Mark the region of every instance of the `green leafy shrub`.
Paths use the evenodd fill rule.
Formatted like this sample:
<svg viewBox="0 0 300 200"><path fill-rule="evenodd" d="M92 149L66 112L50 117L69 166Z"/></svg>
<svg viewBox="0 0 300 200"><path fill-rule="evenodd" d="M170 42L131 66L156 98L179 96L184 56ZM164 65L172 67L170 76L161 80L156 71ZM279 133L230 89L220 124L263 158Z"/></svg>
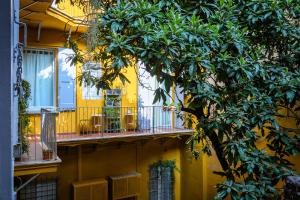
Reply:
<svg viewBox="0 0 300 200"><path fill-rule="evenodd" d="M18 113L19 111L18 120L18 128L19 142L21 142L22 149L22 153L28 153L29 151L29 142L25 134L24 134L28 128L29 126L29 118L27 114L25 114L28 107L28 101L30 97L31 92L30 88L30 84L26 80L22 80L23 95L20 96L18 100L18 106L19 108Z"/></svg>
<svg viewBox="0 0 300 200"><path fill-rule="evenodd" d="M277 199L281 194L275 189L275 185L287 176L296 173L291 169L292 165L287 158L299 152L299 127L292 127L279 123L280 119L288 117L283 112L290 114L288 119L295 119L299 125L299 109L298 105L300 97L300 0L253 0L249 1L235 0L212 0L204 1L182 0L155 0L103 1L99 0L95 5L98 12L90 30L86 35L89 46L88 52L79 52L76 42L69 41L76 52L76 61L83 62L91 58L103 63L103 76L96 81L98 87L108 87L117 77L124 81L128 81L123 73L126 68L132 65L133 60L138 60L143 63L147 72L156 77L157 81L165 86L155 89L155 101L161 100L166 101L166 96L174 85L182 89L186 96L187 104L181 103L181 110L189 114L189 125L196 124L194 137L190 139L193 155L199 156L201 150L210 155L214 151L223 170L215 173L225 177L225 181L219 184L216 199L224 199L229 196L233 199ZM258 140L265 140L267 145L263 150L257 147ZM201 143L202 149L194 148L195 143Z"/></svg>

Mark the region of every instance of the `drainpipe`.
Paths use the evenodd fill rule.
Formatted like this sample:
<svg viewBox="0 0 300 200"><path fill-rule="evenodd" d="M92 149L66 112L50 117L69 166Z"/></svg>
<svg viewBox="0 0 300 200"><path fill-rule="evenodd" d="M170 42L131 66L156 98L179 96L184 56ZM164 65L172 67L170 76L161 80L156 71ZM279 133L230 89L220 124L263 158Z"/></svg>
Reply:
<svg viewBox="0 0 300 200"><path fill-rule="evenodd" d="M21 22L17 20L16 13L15 11L14 16L14 22L20 26L23 26L24 28L24 32L23 47L26 48L27 46L27 27L26 23Z"/></svg>

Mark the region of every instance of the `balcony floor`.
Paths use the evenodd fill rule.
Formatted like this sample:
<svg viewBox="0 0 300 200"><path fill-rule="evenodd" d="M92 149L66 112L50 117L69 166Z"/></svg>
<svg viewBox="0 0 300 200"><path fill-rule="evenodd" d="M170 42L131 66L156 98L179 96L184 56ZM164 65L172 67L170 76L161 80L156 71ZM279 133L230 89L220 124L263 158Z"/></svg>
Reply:
<svg viewBox="0 0 300 200"><path fill-rule="evenodd" d="M14 164L15 168L14 173L15 176L19 176L33 174L42 173L55 172L57 169L57 167L61 161L59 157L55 156L57 158L53 159L44 159L43 154L41 143L37 141L30 141L30 143L29 152L22 155L20 160L19 161L15 161Z"/></svg>
<svg viewBox="0 0 300 200"><path fill-rule="evenodd" d="M189 129L175 128L156 128L154 131L146 130L139 131L135 130L134 131L114 132L87 132L79 134L74 132L72 133L57 133L57 141L58 145L61 145L69 143L83 143L87 142L88 143L97 141L101 142L120 141L127 141L133 139L140 139L165 137L178 137L182 136L191 135L194 131Z"/></svg>

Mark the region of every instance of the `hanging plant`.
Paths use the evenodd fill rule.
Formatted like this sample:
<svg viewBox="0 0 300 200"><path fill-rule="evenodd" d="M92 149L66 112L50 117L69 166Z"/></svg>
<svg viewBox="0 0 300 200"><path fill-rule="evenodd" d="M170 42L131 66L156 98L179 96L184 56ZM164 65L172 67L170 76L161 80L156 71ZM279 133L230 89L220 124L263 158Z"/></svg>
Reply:
<svg viewBox="0 0 300 200"><path fill-rule="evenodd" d="M168 168L175 169L179 170L176 168L176 164L175 160L161 160L157 162L152 164L150 167L151 168L159 167L164 168Z"/></svg>

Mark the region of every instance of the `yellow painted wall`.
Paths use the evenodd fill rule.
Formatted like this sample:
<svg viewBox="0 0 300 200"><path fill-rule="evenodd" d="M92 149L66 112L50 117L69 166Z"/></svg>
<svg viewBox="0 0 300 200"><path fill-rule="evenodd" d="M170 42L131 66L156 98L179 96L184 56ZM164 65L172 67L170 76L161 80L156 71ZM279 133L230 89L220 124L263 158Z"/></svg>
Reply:
<svg viewBox="0 0 300 200"><path fill-rule="evenodd" d="M206 192L205 194L206 188L206 179L207 177L205 171L205 158L202 154L197 160L193 158L189 149L187 149L185 145L182 146L181 155L181 177L182 175L181 184L181 199L184 200L199 200L206 199Z"/></svg>
<svg viewBox="0 0 300 200"><path fill-rule="evenodd" d="M56 116L57 132L60 133L64 133L79 132L80 128L80 120L84 118L89 119L92 114L98 114L102 112L101 106L104 106L104 93L102 90L102 98L98 100L89 100L83 99L82 92L82 88L78 80L76 80L76 103L77 113L71 111L61 112ZM48 29L42 29L41 36L39 41L36 40L37 36L37 29L31 28L28 29L27 48L37 48L54 49L57 58L57 49L64 47L66 39L65 33L59 31ZM120 80L116 80L111 89L117 88L122 90L122 106L127 107L135 107L130 110L135 110L137 105L137 93L138 87L135 67L134 65L126 70L126 75L130 82L123 85L121 84ZM40 130L40 119L39 115L32 114L30 120L31 120L28 134L29 133L32 132L39 134ZM81 66L76 66L76 74L78 78L82 71ZM56 105L58 105L57 95L58 93L58 89L57 72L56 75ZM84 49L84 44L79 44L79 48ZM56 62L56 72L57 70L57 60ZM124 109L124 113L128 111Z"/></svg>
<svg viewBox="0 0 300 200"><path fill-rule="evenodd" d="M75 181L99 177L104 178L110 175L117 175L134 171L140 172L142 175L141 188L142 190L140 199L148 199L148 186L149 166L154 163L160 160L176 160L176 167L180 170L175 170L175 192L176 200L181 200L181 179L183 179L181 172L181 157L184 155L180 153L184 142L176 139L163 140L152 141L152 140L138 143L126 144L115 144L103 146L99 145L86 145L81 147L59 147L58 154L62 161L58 171L58 192L60 199L71 199L72 190L71 183ZM65 38L64 33L53 30L42 30L40 41L36 41L37 33L37 29L29 29L28 34L28 47L39 48L58 48L64 46ZM127 69L126 76L132 82L122 87L119 81L113 86L122 89L122 106L136 107L137 103L137 80L134 68ZM67 127L73 127L78 121L74 112L70 111L68 112L63 112L57 115L57 132L69 132L65 130L73 130ZM99 107L103 106L103 100L82 100L82 89L77 80L76 85L76 103L77 107ZM34 128L36 133L39 133L40 127L40 117L37 115L31 115L31 128ZM77 66L77 76L80 70ZM73 120L67 120L71 118Z"/></svg>
<svg viewBox="0 0 300 200"><path fill-rule="evenodd" d="M165 140L150 140L141 142L137 142L117 144L117 143L106 145L85 145L78 147L59 148L59 155L63 162L58 169L59 187L58 196L59 194L60 199L71 199L72 182L80 180L86 180L94 178L106 178L109 176L119 175L132 172L138 172L142 174L141 181L141 193L140 200L146 200L149 196L149 169L150 165L160 160L175 160L178 170L174 170L175 176L175 200L181 200L181 178L183 174L181 172L182 168L181 161L181 152L180 148L182 141L178 139L167 139Z"/></svg>

